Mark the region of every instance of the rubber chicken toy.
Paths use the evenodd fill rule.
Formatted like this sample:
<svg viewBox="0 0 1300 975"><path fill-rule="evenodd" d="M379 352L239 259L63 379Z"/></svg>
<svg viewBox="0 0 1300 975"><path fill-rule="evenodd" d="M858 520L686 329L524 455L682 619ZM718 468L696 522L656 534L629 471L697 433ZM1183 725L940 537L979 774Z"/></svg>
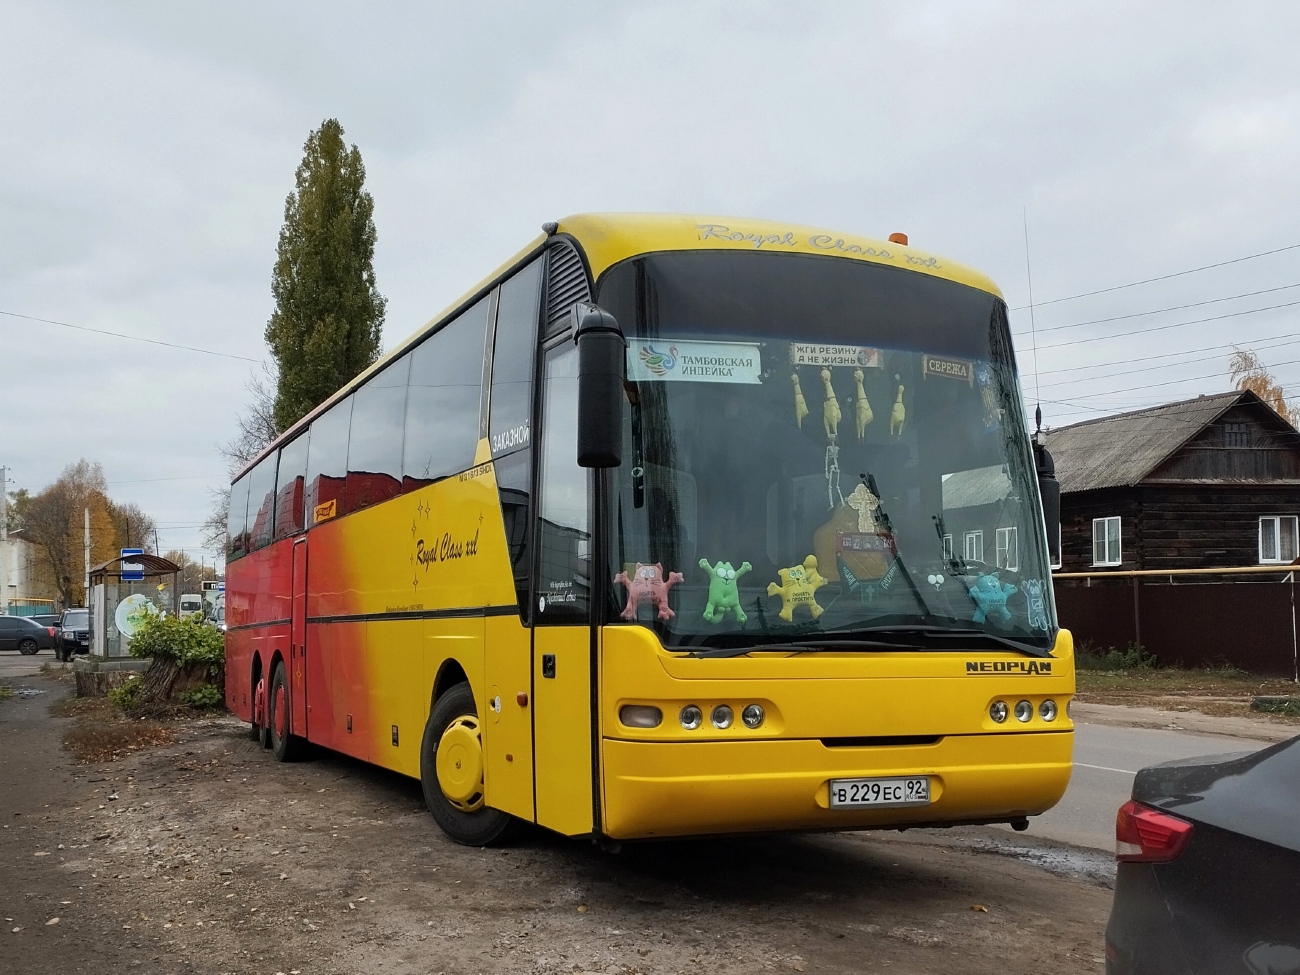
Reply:
<svg viewBox="0 0 1300 975"><path fill-rule="evenodd" d="M829 439L835 440L837 436L838 424L843 417L835 393L831 384L831 373L829 369L823 368L820 374L824 385L826 396L824 407L824 423L825 431Z"/></svg>
<svg viewBox="0 0 1300 975"><path fill-rule="evenodd" d="M795 371L791 376L794 389L796 422L801 430L802 420L807 416L809 412L804 395L802 391L798 374Z"/></svg>
<svg viewBox="0 0 1300 975"><path fill-rule="evenodd" d="M890 431L892 436L900 436L903 430L906 417L906 411L903 403L904 385L899 385L896 399L891 411L890 422Z"/></svg>
<svg viewBox="0 0 1300 975"><path fill-rule="evenodd" d="M853 374L856 387L855 398L856 426L857 438L859 442L864 442L865 428L873 421L873 413L866 396L863 384L865 375L861 369L856 369Z"/></svg>

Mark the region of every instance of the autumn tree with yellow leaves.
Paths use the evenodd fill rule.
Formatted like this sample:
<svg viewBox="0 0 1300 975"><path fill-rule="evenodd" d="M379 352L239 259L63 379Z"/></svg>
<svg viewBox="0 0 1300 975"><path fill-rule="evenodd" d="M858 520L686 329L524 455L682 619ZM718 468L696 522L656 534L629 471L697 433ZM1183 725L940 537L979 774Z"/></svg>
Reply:
<svg viewBox="0 0 1300 975"><path fill-rule="evenodd" d="M40 556L35 574L53 579L56 596L63 607L85 605L84 574L84 512L90 512L91 564L98 564L117 556L122 546L152 549L154 521L135 504L116 504L108 496L106 482L101 465L83 459L66 468L57 480L39 493L25 498L14 515L27 536L37 547Z"/></svg>
<svg viewBox="0 0 1300 975"><path fill-rule="evenodd" d="M1300 409L1286 400L1283 390L1255 353L1251 349L1234 349L1229 361L1230 376L1237 389L1253 392L1285 419L1294 426L1300 425Z"/></svg>

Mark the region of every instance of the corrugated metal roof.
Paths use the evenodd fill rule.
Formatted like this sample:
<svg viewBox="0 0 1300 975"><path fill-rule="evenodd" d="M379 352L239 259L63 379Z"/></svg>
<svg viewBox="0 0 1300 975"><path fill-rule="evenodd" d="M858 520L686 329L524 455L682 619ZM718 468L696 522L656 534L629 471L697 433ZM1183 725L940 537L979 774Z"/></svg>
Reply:
<svg viewBox="0 0 1300 975"><path fill-rule="evenodd" d="M947 510L970 507L999 502L1011 493L1010 481L1001 465L997 465L952 473L944 478L942 485L943 508Z"/></svg>
<svg viewBox="0 0 1300 975"><path fill-rule="evenodd" d="M1229 393L1210 395L1127 413L1082 422L1046 432L1046 444L1053 457L1062 492L1077 492L1103 488L1135 485L1230 408L1247 399L1263 402L1250 391L1234 391Z"/></svg>

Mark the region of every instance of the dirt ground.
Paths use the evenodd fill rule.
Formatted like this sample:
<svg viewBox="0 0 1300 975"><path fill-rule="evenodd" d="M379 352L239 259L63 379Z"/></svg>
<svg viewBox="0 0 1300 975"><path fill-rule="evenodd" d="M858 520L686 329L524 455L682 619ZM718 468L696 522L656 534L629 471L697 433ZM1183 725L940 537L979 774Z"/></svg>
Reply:
<svg viewBox="0 0 1300 975"><path fill-rule="evenodd" d="M447 842L423 808L418 783L327 752L298 765L279 765L229 717L173 725L170 742L139 750L119 746L117 760L83 763L63 747L64 737L101 718L59 703L71 690L54 677L16 681L43 694L0 701L0 972L66 975L73 972L258 973L636 973L793 971L926 973L1099 972L1110 890L1083 880L1060 877L1012 858L971 849L971 831L775 836L631 845L618 854L537 831L509 849L469 849Z"/></svg>
<svg viewBox="0 0 1300 975"><path fill-rule="evenodd" d="M1252 696L1293 697L1300 699L1300 686L1293 681L1259 677L1238 671L1139 668L1125 671L1078 671L1076 701L1087 703L1149 707L1172 711L1194 711L1219 717L1246 717L1270 722L1279 726L1300 728L1300 715L1267 714L1251 710L1250 705Z"/></svg>

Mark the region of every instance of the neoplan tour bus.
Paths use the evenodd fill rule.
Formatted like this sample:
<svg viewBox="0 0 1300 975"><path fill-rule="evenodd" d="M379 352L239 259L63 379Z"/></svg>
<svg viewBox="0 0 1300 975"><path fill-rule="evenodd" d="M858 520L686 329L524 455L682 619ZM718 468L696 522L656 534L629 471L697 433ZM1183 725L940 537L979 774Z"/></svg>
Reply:
<svg viewBox="0 0 1300 975"><path fill-rule="evenodd" d="M555 224L461 300L284 433L232 483L227 577L226 702L285 761L311 742L419 779L434 819L456 842L490 844L519 821L610 841L765 830L846 829L1003 822L1021 828L1061 798L1072 771L1074 664L1071 635L1057 626L1049 572L1060 502L1049 455L1028 436L1004 301L994 283L976 272L911 248L901 233L883 242L791 226L685 216L579 215Z"/></svg>

